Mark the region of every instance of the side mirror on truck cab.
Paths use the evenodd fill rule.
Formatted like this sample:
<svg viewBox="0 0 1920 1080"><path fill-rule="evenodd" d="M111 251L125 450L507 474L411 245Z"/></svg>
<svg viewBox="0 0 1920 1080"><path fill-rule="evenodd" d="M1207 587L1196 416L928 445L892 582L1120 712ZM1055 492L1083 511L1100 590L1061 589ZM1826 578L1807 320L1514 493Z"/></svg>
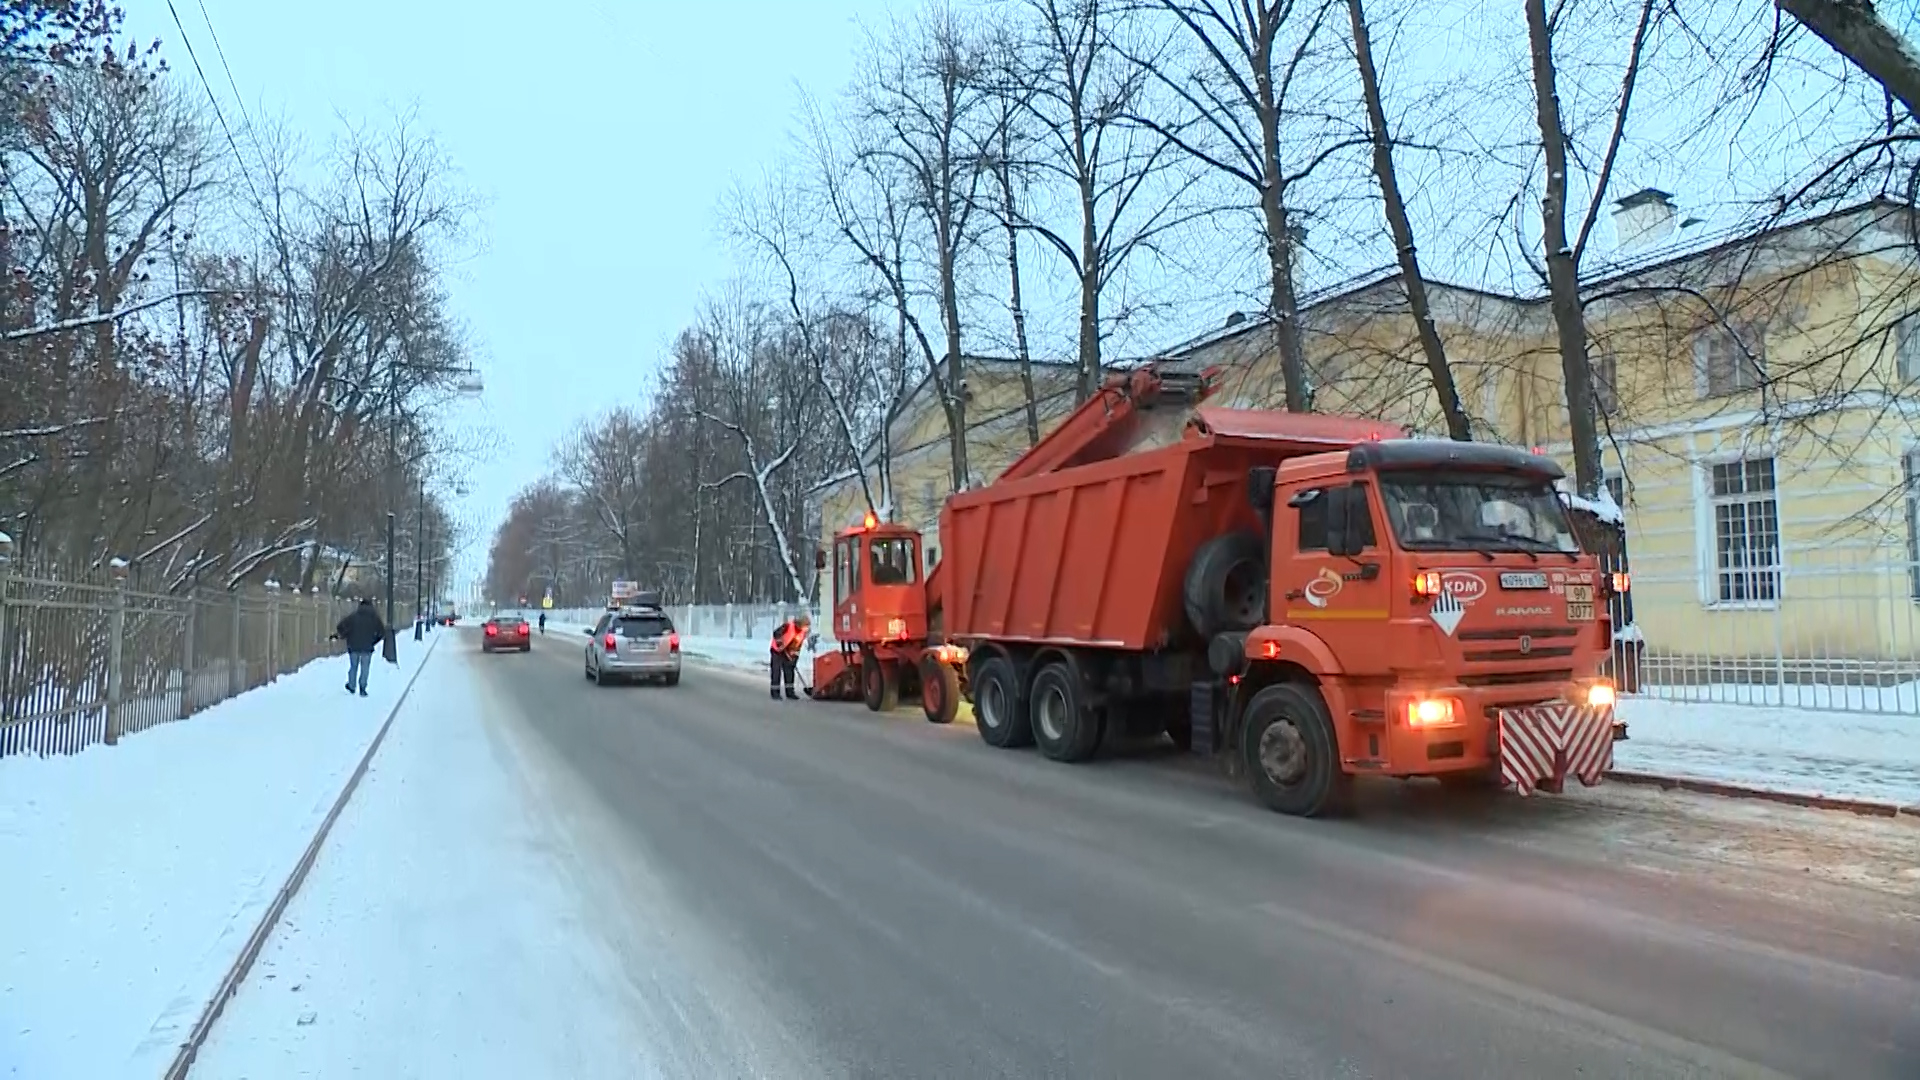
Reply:
<svg viewBox="0 0 1920 1080"><path fill-rule="evenodd" d="M822 570L826 569L828 562L827 552L823 549L816 549L814 563L816 570Z"/></svg>
<svg viewBox="0 0 1920 1080"><path fill-rule="evenodd" d="M1355 557L1364 549L1364 541L1370 532L1370 517L1364 488L1356 484L1326 489L1321 497L1326 501L1327 543L1328 554L1337 557Z"/></svg>

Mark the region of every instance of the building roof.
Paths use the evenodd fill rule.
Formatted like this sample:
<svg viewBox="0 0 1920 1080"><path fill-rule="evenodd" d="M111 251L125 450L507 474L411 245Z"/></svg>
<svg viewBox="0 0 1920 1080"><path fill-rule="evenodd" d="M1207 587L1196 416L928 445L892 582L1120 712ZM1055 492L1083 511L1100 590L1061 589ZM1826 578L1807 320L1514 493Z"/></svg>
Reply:
<svg viewBox="0 0 1920 1080"><path fill-rule="evenodd" d="M1654 246L1628 259L1598 262L1593 268L1598 273L1581 281L1583 292L1593 293L1615 288L1634 279L1674 268L1683 264L1713 259L1736 249L1788 233L1822 227L1855 215L1913 213L1916 206L1893 199L1877 197L1826 212L1788 221L1777 220L1758 228L1740 224L1708 234L1675 238L1673 242ZM1388 266L1303 296L1299 309L1302 315L1350 304L1380 290L1400 287L1400 271ZM1271 320L1263 313L1228 319L1226 326L1200 334L1165 351L1162 356L1177 360L1270 325ZM1425 280L1429 292L1489 299L1527 309L1541 308L1550 300L1544 287L1534 292L1510 293L1469 286L1430 277ZM1639 198L1644 202L1668 194L1649 187L1620 201Z"/></svg>

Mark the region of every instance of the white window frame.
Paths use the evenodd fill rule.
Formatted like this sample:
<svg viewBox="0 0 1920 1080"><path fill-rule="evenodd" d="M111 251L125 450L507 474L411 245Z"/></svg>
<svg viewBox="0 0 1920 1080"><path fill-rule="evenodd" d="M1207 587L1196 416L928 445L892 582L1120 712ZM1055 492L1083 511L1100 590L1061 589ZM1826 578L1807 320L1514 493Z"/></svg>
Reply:
<svg viewBox="0 0 1920 1080"><path fill-rule="evenodd" d="M1896 378L1903 382L1920 380L1920 312L1911 312L1896 322L1892 330L1893 358Z"/></svg>
<svg viewBox="0 0 1920 1080"><path fill-rule="evenodd" d="M1609 349L1594 349L1589 355L1589 364L1592 376L1592 393L1597 414L1604 416L1617 416L1619 411L1619 374L1618 355ZM1603 369L1606 377L1602 377Z"/></svg>
<svg viewBox="0 0 1920 1080"><path fill-rule="evenodd" d="M1908 444L1902 450L1902 478L1910 600L1920 604L1920 445Z"/></svg>
<svg viewBox="0 0 1920 1080"><path fill-rule="evenodd" d="M1694 471L1696 487L1696 523L1699 533L1700 597L1703 606L1713 610L1767 610L1777 608L1785 591L1787 575L1787 549L1779 483L1780 475L1778 453L1770 445L1745 450L1700 456ZM1719 496L1714 493L1714 467L1769 459L1773 464L1773 487L1769 493L1773 506L1773 540L1774 562L1770 567L1754 567L1723 571L1719 559L1720 534L1717 507L1732 502L1757 501L1749 494ZM1744 574L1754 578L1769 571L1774 575L1773 597L1754 599L1721 598L1721 574Z"/></svg>
<svg viewBox="0 0 1920 1080"><path fill-rule="evenodd" d="M1767 380L1767 343L1764 327L1757 324L1733 322L1731 327L1717 323L1702 330L1694 336L1691 348L1693 359L1696 396L1702 400L1731 396L1764 388ZM1732 353L1732 370L1736 375L1733 385L1716 389L1711 382L1713 345L1723 342ZM1755 362L1749 365L1737 347L1740 343L1746 344ZM1742 371L1747 371L1752 384L1743 384L1737 376Z"/></svg>

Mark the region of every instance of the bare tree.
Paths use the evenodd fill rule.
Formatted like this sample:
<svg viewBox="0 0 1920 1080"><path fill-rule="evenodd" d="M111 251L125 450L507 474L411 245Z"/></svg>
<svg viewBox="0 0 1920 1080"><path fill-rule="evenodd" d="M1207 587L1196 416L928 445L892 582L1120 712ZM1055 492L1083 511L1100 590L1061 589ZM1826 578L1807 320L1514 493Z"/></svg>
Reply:
<svg viewBox="0 0 1920 1080"><path fill-rule="evenodd" d="M1604 152L1576 238L1568 238L1567 212L1569 159L1567 125L1562 115L1553 47L1553 28L1545 0L1525 0L1537 121L1546 171L1541 206L1544 254L1550 307L1556 328L1573 450L1577 491L1585 498L1603 495L1604 473L1596 419L1593 370L1589 355L1580 281L1580 264L1609 188L1613 166L1627 126L1643 52L1656 16L1655 0L1643 0L1629 46L1625 69Z"/></svg>
<svg viewBox="0 0 1920 1080"><path fill-rule="evenodd" d="M737 484L749 485L794 600L804 598L811 592L812 564L802 565L791 539L792 502L781 489L782 474L801 451L810 429L808 410L818 390L814 379L800 380L803 388L796 396L784 376L780 343L760 307L736 293L725 300L710 302L697 330L683 339L682 349L703 351L705 360L725 375L725 392L717 408L701 411L697 418L726 432L738 445L742 466L726 476L702 484L702 490L713 491Z"/></svg>
<svg viewBox="0 0 1920 1080"><path fill-rule="evenodd" d="M1304 413L1312 408L1312 390L1299 322L1297 238L1300 232L1291 200L1293 189L1336 153L1368 141L1350 122L1299 100L1295 92L1322 47L1333 0L1201 0L1155 0L1162 11L1184 33L1199 56L1187 71L1163 62L1147 61L1144 69L1179 101L1185 115L1172 120L1133 112L1128 118L1165 138L1216 173L1244 185L1252 195L1262 221L1269 276L1267 311L1280 360L1287 410Z"/></svg>
<svg viewBox="0 0 1920 1080"><path fill-rule="evenodd" d="M868 510L877 513L880 507L862 455L873 435L856 415L860 398L876 394L882 403L879 431L886 432L905 404L908 388L903 374L856 365L846 385L838 385L832 363L831 346L835 343L829 313L821 310L814 288L802 284L800 261L817 262L817 243L805 224L805 213L798 204L799 192L782 176L769 176L756 194L735 190L728 216L728 228L758 256L772 263L777 290L782 294L791 332L796 336L807 367L829 411ZM879 485L887 503L889 463L884 439L880 440Z"/></svg>
<svg viewBox="0 0 1920 1080"><path fill-rule="evenodd" d="M1032 164L1040 179L1058 184L1070 209L1059 228L1024 213L1007 218L1016 227L1039 238L1066 263L1078 287L1076 399L1083 402L1094 395L1103 379L1102 340L1111 316L1102 309L1106 290L1135 257L1152 254L1161 238L1213 208L1193 209L1185 201L1197 173L1176 174L1171 167L1185 160L1164 128L1146 127L1128 118L1156 114L1160 107L1149 92L1164 57L1133 34L1138 20L1127 7L1112 0L1027 0L1031 39L1015 72L1018 98L1033 118L1037 145Z"/></svg>
<svg viewBox="0 0 1920 1080"><path fill-rule="evenodd" d="M1416 248L1412 226L1398 181L1379 76L1373 55L1372 36L1361 0L1348 0L1355 56L1366 109L1372 152L1372 164L1392 237L1410 315L1415 322L1421 350L1450 437L1457 441L1471 441L1471 422L1462 404L1431 307Z"/></svg>
<svg viewBox="0 0 1920 1080"><path fill-rule="evenodd" d="M1775 0L1779 10L1784 11L1880 84L1888 94L1902 103L1910 116L1920 116L1920 56L1903 36L1880 16L1871 0Z"/></svg>
<svg viewBox="0 0 1920 1080"><path fill-rule="evenodd" d="M1028 316L1021 259L1021 221L1025 219L1029 182L1027 169L1023 167L1036 138L1030 127L1033 92L1021 76L1025 65L1021 40L1013 34L1001 32L991 41L986 80L992 91L986 144L980 149L981 168L992 176L994 187L991 213L1001 222L1008 276L1007 306L1011 324L1015 360L1019 366L1028 446L1036 445L1041 437L1039 414L1028 329Z"/></svg>
<svg viewBox="0 0 1920 1080"><path fill-rule="evenodd" d="M836 168L823 171L828 197L844 236L887 287L926 361L949 426L951 469L956 490L970 486L960 277L966 253L975 239L973 211L981 176L976 154L976 126L990 110L989 96L981 87L983 44L956 9L944 3L924 9L915 21L896 25L888 38L869 42L866 71L856 85L852 105L859 134L852 155L873 183L902 190L905 210L916 226L906 251L916 253L925 273L912 276L878 244L870 228L853 224L860 217ZM916 305L930 292L940 325L938 349L916 312ZM825 133L816 126L816 144Z"/></svg>
<svg viewBox="0 0 1920 1080"><path fill-rule="evenodd" d="M590 426L563 444L556 457L560 476L571 485L585 505L591 509L595 522L617 546L623 578L634 579L638 572L638 528L644 505L645 485L641 475L646 447L645 418L625 406L609 410Z"/></svg>

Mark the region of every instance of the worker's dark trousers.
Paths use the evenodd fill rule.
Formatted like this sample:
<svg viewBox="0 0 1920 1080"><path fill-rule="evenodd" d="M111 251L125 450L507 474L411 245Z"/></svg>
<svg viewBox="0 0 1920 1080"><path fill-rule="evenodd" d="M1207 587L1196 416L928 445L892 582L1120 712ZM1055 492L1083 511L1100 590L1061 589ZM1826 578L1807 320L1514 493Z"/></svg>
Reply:
<svg viewBox="0 0 1920 1080"><path fill-rule="evenodd" d="M783 651L773 650L770 654L770 688L771 696L776 699L781 697L783 686L786 698L796 698L794 687L797 660Z"/></svg>

